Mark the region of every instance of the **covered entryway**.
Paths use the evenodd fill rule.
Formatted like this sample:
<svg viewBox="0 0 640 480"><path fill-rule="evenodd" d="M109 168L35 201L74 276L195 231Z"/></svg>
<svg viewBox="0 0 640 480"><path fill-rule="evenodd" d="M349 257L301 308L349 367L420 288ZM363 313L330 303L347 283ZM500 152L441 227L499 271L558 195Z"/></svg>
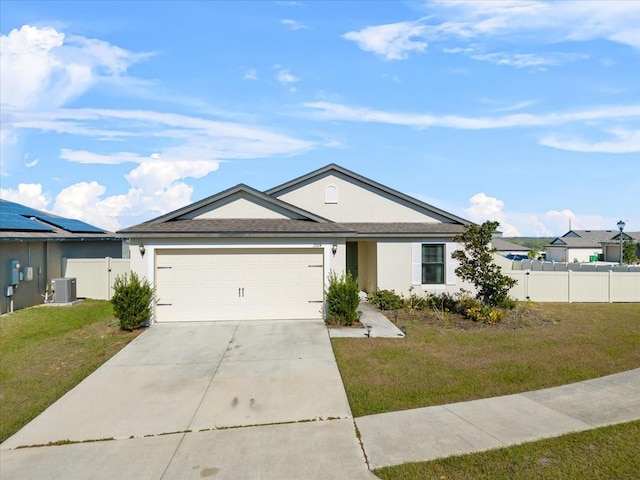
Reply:
<svg viewBox="0 0 640 480"><path fill-rule="evenodd" d="M290 319L322 319L324 266L322 249L303 248L257 249L187 249L157 250L155 261L155 280L157 301L155 311L155 322Z"/></svg>

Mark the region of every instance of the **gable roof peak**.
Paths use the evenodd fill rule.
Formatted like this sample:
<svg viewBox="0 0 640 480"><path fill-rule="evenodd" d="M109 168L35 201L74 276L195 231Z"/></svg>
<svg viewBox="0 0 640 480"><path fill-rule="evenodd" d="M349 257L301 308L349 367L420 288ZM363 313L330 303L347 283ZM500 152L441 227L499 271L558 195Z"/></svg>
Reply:
<svg viewBox="0 0 640 480"><path fill-rule="evenodd" d="M295 190L299 186L316 178L332 172L336 172L368 187L379 191L413 205L421 209L426 210L450 221L464 225L471 224L472 222L452 214L380 183L370 179L339 165L335 163L330 164L265 191L265 194L276 197L288 191Z"/></svg>

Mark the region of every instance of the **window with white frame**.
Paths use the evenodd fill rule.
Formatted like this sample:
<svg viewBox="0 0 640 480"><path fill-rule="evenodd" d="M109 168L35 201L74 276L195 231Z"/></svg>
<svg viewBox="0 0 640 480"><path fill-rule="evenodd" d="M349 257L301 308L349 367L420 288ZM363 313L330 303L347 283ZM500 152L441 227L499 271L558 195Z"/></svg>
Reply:
<svg viewBox="0 0 640 480"><path fill-rule="evenodd" d="M445 244L422 244L421 253L421 284L445 284Z"/></svg>

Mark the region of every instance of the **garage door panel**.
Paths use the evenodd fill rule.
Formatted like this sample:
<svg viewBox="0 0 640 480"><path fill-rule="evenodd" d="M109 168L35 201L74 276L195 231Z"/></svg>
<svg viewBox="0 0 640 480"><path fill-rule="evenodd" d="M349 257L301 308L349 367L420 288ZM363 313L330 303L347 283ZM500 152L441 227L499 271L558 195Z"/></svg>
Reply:
<svg viewBox="0 0 640 480"><path fill-rule="evenodd" d="M317 319L322 317L323 283L324 274L322 249L269 249L209 250L172 250L158 251L156 255L156 321L162 322L177 321L202 321L288 319Z"/></svg>

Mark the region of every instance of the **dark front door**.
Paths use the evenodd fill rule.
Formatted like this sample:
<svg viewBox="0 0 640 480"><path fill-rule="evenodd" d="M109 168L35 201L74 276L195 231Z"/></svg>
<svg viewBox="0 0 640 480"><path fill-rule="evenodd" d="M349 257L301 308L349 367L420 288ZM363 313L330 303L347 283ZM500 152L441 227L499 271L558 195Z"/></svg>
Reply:
<svg viewBox="0 0 640 480"><path fill-rule="evenodd" d="M350 272L353 278L358 278L358 242L346 242L346 266L347 272Z"/></svg>

